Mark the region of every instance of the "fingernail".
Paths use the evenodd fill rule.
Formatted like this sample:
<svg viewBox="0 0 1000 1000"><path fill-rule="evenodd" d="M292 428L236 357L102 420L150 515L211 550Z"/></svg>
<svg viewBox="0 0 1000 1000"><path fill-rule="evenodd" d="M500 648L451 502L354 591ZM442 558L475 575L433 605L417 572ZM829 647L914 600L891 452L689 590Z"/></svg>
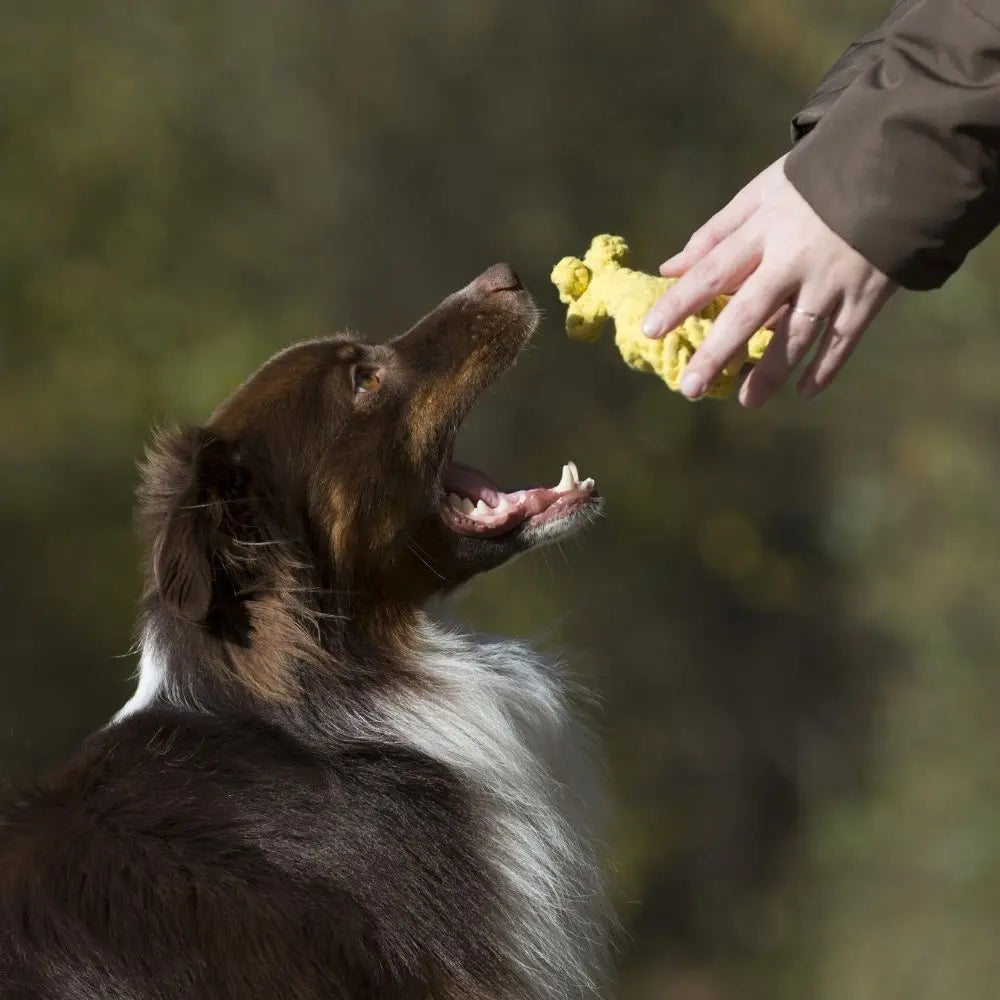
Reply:
<svg viewBox="0 0 1000 1000"><path fill-rule="evenodd" d="M703 379L695 373L691 372L686 372L682 378L680 385L681 391L685 396L692 399L697 398L704 394L705 390L705 384Z"/></svg>
<svg viewBox="0 0 1000 1000"><path fill-rule="evenodd" d="M642 326L642 330L645 336L650 337L655 337L659 335L661 330L659 320L651 314L644 319Z"/></svg>
<svg viewBox="0 0 1000 1000"><path fill-rule="evenodd" d="M810 380L801 382L798 388L800 397L806 400L810 400L816 396L820 387L815 381Z"/></svg>

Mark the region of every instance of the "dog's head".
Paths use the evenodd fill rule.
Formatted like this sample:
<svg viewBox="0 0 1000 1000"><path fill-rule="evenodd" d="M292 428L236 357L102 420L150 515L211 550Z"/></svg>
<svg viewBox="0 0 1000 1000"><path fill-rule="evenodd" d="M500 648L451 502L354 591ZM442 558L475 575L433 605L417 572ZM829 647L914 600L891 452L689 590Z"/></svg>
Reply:
<svg viewBox="0 0 1000 1000"><path fill-rule="evenodd" d="M271 587L291 556L315 568L319 586L380 606L414 606L540 543L565 537L594 515L599 503L591 479L581 483L571 462L556 487L505 492L478 470L452 461L453 442L462 421L484 389L510 367L537 324L537 309L509 266L497 265L442 303L404 335L378 346L341 336L293 346L271 359L217 409L206 425L165 436L152 451L144 476L142 514L151 553L152 586L181 617L201 622L214 615L239 615L241 605Z"/></svg>

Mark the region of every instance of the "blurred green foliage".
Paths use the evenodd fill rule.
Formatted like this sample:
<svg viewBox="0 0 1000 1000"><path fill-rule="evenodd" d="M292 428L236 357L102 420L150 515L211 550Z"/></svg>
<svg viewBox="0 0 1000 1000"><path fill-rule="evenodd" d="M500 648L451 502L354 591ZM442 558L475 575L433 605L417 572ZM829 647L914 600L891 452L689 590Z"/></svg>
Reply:
<svg viewBox="0 0 1000 1000"><path fill-rule="evenodd" d="M995 721L1000 614L996 543L1000 247L992 240L941 293L899 298L879 321L835 388L807 407L788 393L758 413L731 404L689 404L621 366L609 343L588 349L565 341L547 270L598 232L623 232L648 270L784 147L789 117L842 47L886 13L876 0L819 5L800 0L535 4L526 0L337 2L10 0L0 7L0 647L0 770L9 780L30 778L58 760L125 701L131 686L130 626L139 583L129 514L135 462L154 422L198 421L258 363L286 343L348 326L376 339L395 333L495 260L511 259L549 313L531 352L470 419L458 450L511 485L552 480L569 456L607 495L607 518L590 535L481 580L460 599L456 613L479 628L529 636L571 660L599 694L614 817L607 841L623 917L622 994L627 999L922 1000L995 996L1000 964L991 936L1000 916L1000 761Z"/></svg>

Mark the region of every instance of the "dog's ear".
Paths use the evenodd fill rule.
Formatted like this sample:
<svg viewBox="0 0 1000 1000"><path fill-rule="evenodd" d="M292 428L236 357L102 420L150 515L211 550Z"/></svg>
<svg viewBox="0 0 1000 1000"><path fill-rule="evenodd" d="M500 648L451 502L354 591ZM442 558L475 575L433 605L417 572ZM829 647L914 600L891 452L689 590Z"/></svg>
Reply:
<svg viewBox="0 0 1000 1000"><path fill-rule="evenodd" d="M152 578L163 599L182 617L199 622L207 618L225 571L225 554L231 543L225 528L233 523L233 506L245 499L246 478L237 447L204 428L188 428L161 436L148 453L140 493L140 516L150 550Z"/></svg>

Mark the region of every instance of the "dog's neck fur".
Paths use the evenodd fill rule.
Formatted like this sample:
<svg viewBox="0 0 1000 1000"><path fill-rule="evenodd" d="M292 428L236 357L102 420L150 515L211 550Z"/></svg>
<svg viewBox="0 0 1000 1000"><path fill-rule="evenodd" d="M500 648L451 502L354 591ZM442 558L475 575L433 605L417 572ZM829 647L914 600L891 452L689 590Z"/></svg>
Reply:
<svg viewBox="0 0 1000 1000"><path fill-rule="evenodd" d="M581 1000L599 995L606 967L606 915L601 874L586 835L578 832L584 811L579 775L565 775L565 762L577 757L561 684L553 670L528 648L512 642L484 641L438 625L418 610L398 624L392 647L367 646L336 621L318 622L320 638L326 633L325 663L314 662L321 645L310 648L309 663L298 663L295 698L272 703L246 691L239 709L261 715L321 751L347 740L409 747L453 769L467 785L479 810L498 882L504 887L509 958L537 989L531 1000ZM192 664L181 662L186 649L196 649L207 639L202 631L177 641L192 626L147 603L137 691L114 719L163 703L196 711L232 710L231 697L220 699L218 686L193 684ZM242 651L229 649L225 656L240 656Z"/></svg>

